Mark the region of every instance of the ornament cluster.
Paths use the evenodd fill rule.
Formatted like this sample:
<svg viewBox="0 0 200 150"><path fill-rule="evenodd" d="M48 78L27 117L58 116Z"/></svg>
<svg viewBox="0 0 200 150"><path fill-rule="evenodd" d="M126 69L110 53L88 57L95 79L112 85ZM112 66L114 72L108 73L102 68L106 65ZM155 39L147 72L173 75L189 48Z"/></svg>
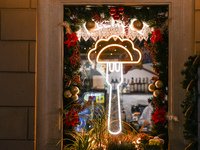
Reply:
<svg viewBox="0 0 200 150"><path fill-rule="evenodd" d="M122 16L124 13L124 7L120 7L116 8L117 7L111 7L109 12L113 19L116 20L120 20Z"/></svg>
<svg viewBox="0 0 200 150"><path fill-rule="evenodd" d="M163 82L161 80L157 80L157 81L152 82L154 83L149 84L148 88L150 92L153 92L153 96L158 97L162 96L161 95L161 90L163 86Z"/></svg>
<svg viewBox="0 0 200 150"><path fill-rule="evenodd" d="M64 93L64 97L67 98L72 98L73 101L77 101L78 99L78 95L80 91L78 87L76 86L72 86L70 90L65 90Z"/></svg>

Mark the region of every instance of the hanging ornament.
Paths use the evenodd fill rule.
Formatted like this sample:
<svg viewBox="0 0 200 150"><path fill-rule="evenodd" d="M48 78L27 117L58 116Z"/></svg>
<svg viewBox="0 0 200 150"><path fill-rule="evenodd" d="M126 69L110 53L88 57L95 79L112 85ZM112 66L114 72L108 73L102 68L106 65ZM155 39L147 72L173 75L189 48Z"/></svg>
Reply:
<svg viewBox="0 0 200 150"><path fill-rule="evenodd" d="M156 88L154 84L152 82L148 87L149 91L151 92L155 91Z"/></svg>
<svg viewBox="0 0 200 150"><path fill-rule="evenodd" d="M117 12L116 8L112 7L111 7L109 12L111 16L112 15L115 15Z"/></svg>
<svg viewBox="0 0 200 150"><path fill-rule="evenodd" d="M118 13L114 15L113 18L115 20L119 20L120 19L120 15Z"/></svg>
<svg viewBox="0 0 200 150"><path fill-rule="evenodd" d="M143 27L143 22L139 20L135 20L133 23L133 27L135 30L140 31Z"/></svg>
<svg viewBox="0 0 200 150"><path fill-rule="evenodd" d="M78 99L78 95L72 95L72 97L71 97L73 101L79 100Z"/></svg>
<svg viewBox="0 0 200 150"><path fill-rule="evenodd" d="M161 80L157 80L155 83L156 88L162 88L163 86L163 82Z"/></svg>
<svg viewBox="0 0 200 150"><path fill-rule="evenodd" d="M96 24L95 21L90 21L92 20L86 22L86 27L88 31L92 31L96 28Z"/></svg>
<svg viewBox="0 0 200 150"><path fill-rule="evenodd" d="M66 98L70 98L72 96L72 92L71 94L70 90L66 90L65 92L64 90L64 97Z"/></svg>
<svg viewBox="0 0 200 150"><path fill-rule="evenodd" d="M77 95L79 92L79 88L77 86L73 86L71 89L71 93L74 95Z"/></svg>
<svg viewBox="0 0 200 150"><path fill-rule="evenodd" d="M119 15L125 14L124 13L124 7L119 7L118 10Z"/></svg>
<svg viewBox="0 0 200 150"><path fill-rule="evenodd" d="M153 93L154 98L155 97L159 97L161 94L160 90L155 90Z"/></svg>

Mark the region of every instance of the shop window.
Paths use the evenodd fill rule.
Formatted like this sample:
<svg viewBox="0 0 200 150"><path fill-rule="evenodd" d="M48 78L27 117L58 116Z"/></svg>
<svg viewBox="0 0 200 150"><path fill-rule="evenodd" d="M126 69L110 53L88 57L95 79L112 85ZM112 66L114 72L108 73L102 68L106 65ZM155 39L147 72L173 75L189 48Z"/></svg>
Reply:
<svg viewBox="0 0 200 150"><path fill-rule="evenodd" d="M121 6L115 5L97 6L86 5L82 6L64 6L64 21L62 25L65 26L64 65L63 97L64 105L64 138L68 137L65 133L72 130L79 132L83 132L87 133L95 128L94 120L97 120L105 114L106 122L105 126L109 133L116 134L131 132L136 133L142 132L147 133L152 133L152 127L160 123L163 128L167 129L166 125L167 123L165 115L161 116L163 120L156 119L155 111L162 111L166 112L167 108L167 104L168 70L167 66L168 62L168 27L167 23L168 15L168 6ZM160 47L164 47L161 51Z"/></svg>

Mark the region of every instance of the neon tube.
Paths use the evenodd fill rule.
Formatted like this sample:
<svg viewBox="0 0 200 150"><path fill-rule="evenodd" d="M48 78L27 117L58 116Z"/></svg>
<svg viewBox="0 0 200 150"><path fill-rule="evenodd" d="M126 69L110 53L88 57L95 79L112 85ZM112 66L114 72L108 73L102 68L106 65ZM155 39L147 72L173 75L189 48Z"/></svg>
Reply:
<svg viewBox="0 0 200 150"><path fill-rule="evenodd" d="M108 129L109 133L114 134L118 134L120 133L122 129L121 118L121 112L120 99L119 86L122 84L123 80L123 64L136 64L140 62L142 57L142 55L140 51L138 49L134 48L134 45L132 41L128 39L122 39L118 36L117 35L113 35L106 39L101 39L96 42L95 47L88 52L88 59L90 63L93 63L91 59L90 60L90 55L94 50L96 54L96 50L99 42L108 42L111 38L115 39L116 38L120 40L122 42L126 41L130 42L132 47L132 51L134 51L138 52L139 56L139 59L136 61L133 60L133 57L129 49L128 49L124 46L117 44L110 44L106 46L101 49L100 50L97 55L96 60L97 63L105 63L107 64L106 71L106 81L110 88L109 98L109 102L108 119ZM118 112L118 116L119 130L115 132L114 132L109 128L111 128L110 123L111 119L111 115L112 97L112 88L113 88L109 81L109 72L116 72L120 73L120 76L121 80L117 85L117 98ZM130 61L122 61L114 62L104 61L99 61L99 58L103 51L111 47L119 47L125 50L128 54L130 58Z"/></svg>
<svg viewBox="0 0 200 150"><path fill-rule="evenodd" d="M106 74L106 81L110 88L109 99L109 103L108 118L108 129L109 133L114 134L115 134L115 135L120 133L122 129L121 118L121 112L120 99L119 86L122 84L123 80L122 81L123 77L123 67L122 63L112 63L107 63ZM121 76L121 80L117 86L117 96L118 112L119 126L119 130L116 132L111 131L110 126L111 109L112 103L112 86L109 81L108 77L109 77L108 73L109 71L112 72L116 71L117 72L122 71L120 72ZM118 64L119 68L117 70L117 64ZM113 68L115 69L111 69L111 65Z"/></svg>

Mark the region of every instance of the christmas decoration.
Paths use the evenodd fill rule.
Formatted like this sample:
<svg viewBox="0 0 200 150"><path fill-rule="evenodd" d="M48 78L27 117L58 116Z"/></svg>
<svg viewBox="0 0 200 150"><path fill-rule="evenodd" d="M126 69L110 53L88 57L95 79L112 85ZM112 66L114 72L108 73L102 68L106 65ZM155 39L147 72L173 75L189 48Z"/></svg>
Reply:
<svg viewBox="0 0 200 150"><path fill-rule="evenodd" d="M114 15L118 12L117 11L115 7L110 8L110 12L109 10L110 15Z"/></svg>
<svg viewBox="0 0 200 150"><path fill-rule="evenodd" d="M77 38L76 33L72 33L72 34L67 33L67 40L63 43L65 43L67 47L73 46L74 48L76 45L77 40L78 42L78 36Z"/></svg>
<svg viewBox="0 0 200 150"><path fill-rule="evenodd" d="M161 93L160 90L156 90L153 92L153 96L158 97L162 94Z"/></svg>
<svg viewBox="0 0 200 150"><path fill-rule="evenodd" d="M119 14L115 14L113 17L114 20L120 20L120 15Z"/></svg>
<svg viewBox="0 0 200 150"><path fill-rule="evenodd" d="M76 85L76 84L81 83L80 75L76 75L76 74L71 77L65 74L64 77L64 81L66 82L65 87L69 87L71 84L72 83Z"/></svg>
<svg viewBox="0 0 200 150"><path fill-rule="evenodd" d="M72 95L72 97L71 97L73 101L77 101L78 99L78 95Z"/></svg>
<svg viewBox="0 0 200 150"><path fill-rule="evenodd" d="M68 8L66 8L65 15L69 17L71 16L71 10Z"/></svg>
<svg viewBox="0 0 200 150"><path fill-rule="evenodd" d="M71 86L71 92L73 95L77 95L79 92L79 88L77 86L73 86L72 88Z"/></svg>
<svg viewBox="0 0 200 150"><path fill-rule="evenodd" d="M86 22L86 27L88 31L92 31L96 28L96 24L95 21L90 21L92 20Z"/></svg>
<svg viewBox="0 0 200 150"><path fill-rule="evenodd" d="M146 49L150 51L151 56L153 63L153 69L157 76L152 78L155 84L158 80L157 86L153 94L153 97L148 100L151 105L152 105L154 109L152 117L152 135L156 136L162 134L163 138L166 142L164 144L164 149L168 149L168 143L167 145L168 137L168 127L167 129L168 124L165 116L168 109L167 108L168 102L166 98L167 93L168 77L168 66L168 61L167 63L168 57L168 32L167 28L163 29L161 35L161 31L159 30L160 26L160 24L154 23L156 26L152 36L149 44L148 45L145 41L144 44L146 48ZM156 21L159 18L155 18Z"/></svg>
<svg viewBox="0 0 200 150"><path fill-rule="evenodd" d="M166 121L166 111L163 109L155 109L157 110L153 113L152 118L154 120L155 124L159 123L164 124Z"/></svg>
<svg viewBox="0 0 200 150"><path fill-rule="evenodd" d="M199 56L194 55L196 56L189 56L187 61L184 63L185 69L180 73L185 77L184 80L181 82L182 88L186 90L185 98L182 102L181 107L182 105L183 113L185 118L183 126L184 126L184 130L183 134L185 139L189 142L190 142L185 149L198 149L198 144L196 139L198 139L198 122L197 118L198 114L198 84L197 86L198 80L198 68L200 65L200 59L199 61L200 56L198 55Z"/></svg>
<svg viewBox="0 0 200 150"><path fill-rule="evenodd" d="M69 60L70 60L71 65L76 66L77 64L77 62L79 58L78 54L77 56L78 50L76 48L74 52L73 50L73 55L71 56Z"/></svg>
<svg viewBox="0 0 200 150"><path fill-rule="evenodd" d="M135 30L140 31L143 27L143 22L139 20L135 20L133 23L133 27Z"/></svg>
<svg viewBox="0 0 200 150"><path fill-rule="evenodd" d="M65 114L64 123L66 126L70 127L71 126L75 126L76 123L78 123L79 119L77 112L73 110L69 111L69 112Z"/></svg>
<svg viewBox="0 0 200 150"><path fill-rule="evenodd" d="M124 14L124 8L122 7L117 8L113 7L109 9L111 10L109 12L111 16L112 14L113 19L116 20L120 20L121 16L120 15Z"/></svg>
<svg viewBox="0 0 200 150"><path fill-rule="evenodd" d="M140 20L146 23L150 26L158 29L161 28L161 23L166 21L168 16L165 16L166 12L168 11L168 7L164 6L141 6L139 10L136 6L123 6L123 9L119 9L121 6L111 6L104 5L96 7L89 7L85 5L80 6L65 6L64 9L68 11L65 12L64 20L69 23L68 27L64 26L66 30L69 35L65 36L64 63L64 73L70 77L66 79L64 76L64 91L71 89L72 86L76 85L80 90L81 86L79 82L75 83L71 79L75 76L71 74L78 70L80 66L80 54L79 45L75 35L79 29L81 25L82 25L89 20L93 20L102 24L105 25L111 20L110 18L117 14L114 20L118 19L122 21L114 21L124 24L125 34L124 35L128 33L129 24L133 18ZM161 39L158 33L154 33L150 44L146 44L149 48L153 62L153 67L155 67L158 62L161 64L154 69L154 70L161 81L163 82L164 86L160 89L161 94L165 96L166 92L166 88L168 81L167 65L168 49L168 36L167 27L159 34L163 35ZM167 120L163 124L157 123L153 120L152 125L152 134L157 135L161 134L165 135L165 149L167 149ZM167 110L167 101L161 96L159 98L155 97L149 100L155 111L158 107L159 109L166 105L163 109ZM72 97L68 98L63 97L64 101L64 107L70 103L76 104ZM81 111L86 107L67 107L67 113L71 110L77 110ZM69 126L65 123L65 119L64 124L67 131L66 126ZM111 11L111 8L115 8L116 9ZM159 12L164 12L164 16L163 15ZM147 37L146 42L149 36L144 35ZM90 37L86 37L87 40ZM136 37L139 38L139 36ZM77 74L80 75L80 73Z"/></svg>
<svg viewBox="0 0 200 150"><path fill-rule="evenodd" d="M66 98L70 98L72 96L72 92L71 94L70 90L66 90L65 92L64 90L64 97Z"/></svg>
<svg viewBox="0 0 200 150"><path fill-rule="evenodd" d="M124 7L120 7L117 9L119 14L120 15L124 14Z"/></svg>
<svg viewBox="0 0 200 150"><path fill-rule="evenodd" d="M66 31L66 33L72 34L72 31L68 22L65 21L60 24L65 27Z"/></svg>
<svg viewBox="0 0 200 150"><path fill-rule="evenodd" d="M154 84L155 83L151 83L150 85L149 83L148 90L151 92L155 91L156 88Z"/></svg>
<svg viewBox="0 0 200 150"><path fill-rule="evenodd" d="M160 88L159 89L163 87L163 82L161 80L157 80L155 83L156 88Z"/></svg>
<svg viewBox="0 0 200 150"><path fill-rule="evenodd" d="M151 41L154 45L155 42L162 41L163 40L162 36L160 32L160 30L156 29L155 29L153 33L153 36L151 37Z"/></svg>

